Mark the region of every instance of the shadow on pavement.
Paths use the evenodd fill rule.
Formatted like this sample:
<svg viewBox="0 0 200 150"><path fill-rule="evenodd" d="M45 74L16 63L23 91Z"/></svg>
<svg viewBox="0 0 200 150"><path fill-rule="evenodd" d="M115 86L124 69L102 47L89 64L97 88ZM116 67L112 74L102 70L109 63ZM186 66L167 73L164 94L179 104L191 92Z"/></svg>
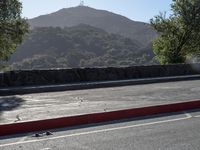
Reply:
<svg viewBox="0 0 200 150"><path fill-rule="evenodd" d="M0 97L0 120L2 119L1 117L3 112L5 111L9 111L15 109L23 104L25 100L21 98L14 96L10 96L12 97Z"/></svg>
<svg viewBox="0 0 200 150"><path fill-rule="evenodd" d="M7 111L12 110L22 105L24 101L24 99L14 96L10 97L1 97L0 100L0 113L4 112L2 111Z"/></svg>

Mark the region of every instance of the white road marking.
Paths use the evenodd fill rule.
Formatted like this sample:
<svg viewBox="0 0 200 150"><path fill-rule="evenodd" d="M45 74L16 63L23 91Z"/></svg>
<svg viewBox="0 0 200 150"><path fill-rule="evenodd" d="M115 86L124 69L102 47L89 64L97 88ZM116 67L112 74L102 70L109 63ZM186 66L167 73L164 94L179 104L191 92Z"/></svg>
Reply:
<svg viewBox="0 0 200 150"><path fill-rule="evenodd" d="M167 120L152 122L140 124L133 125L127 126L125 126L113 128L104 129L91 131L79 133L77 133L66 135L54 137L47 138L43 139L39 139L26 141L11 143L5 144L0 145L0 149L2 147L12 146L22 144L32 143L45 141L58 139L70 137L85 135L93 134L95 133L108 132L116 130L128 129L129 128L141 127L151 125L166 123L170 122L174 122L182 120L186 120L191 118L191 115L187 115L186 117L179 118Z"/></svg>
<svg viewBox="0 0 200 150"><path fill-rule="evenodd" d="M186 112L183 113L188 117L192 118L193 116L190 114Z"/></svg>
<svg viewBox="0 0 200 150"><path fill-rule="evenodd" d="M22 138L17 142L22 142L26 140L27 137L24 137Z"/></svg>
<svg viewBox="0 0 200 150"><path fill-rule="evenodd" d="M44 149L40 149L43 150L52 150L49 148L42 148Z"/></svg>
<svg viewBox="0 0 200 150"><path fill-rule="evenodd" d="M200 118L200 115L196 115L198 116L193 116L196 118Z"/></svg>

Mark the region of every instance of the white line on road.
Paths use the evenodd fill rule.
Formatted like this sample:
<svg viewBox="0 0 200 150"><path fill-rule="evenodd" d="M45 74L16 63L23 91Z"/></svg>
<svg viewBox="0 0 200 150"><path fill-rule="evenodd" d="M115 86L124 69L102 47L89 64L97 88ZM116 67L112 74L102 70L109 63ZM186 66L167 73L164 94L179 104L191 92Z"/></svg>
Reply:
<svg viewBox="0 0 200 150"><path fill-rule="evenodd" d="M196 118L200 118L200 115L196 115L198 116L193 116Z"/></svg>
<svg viewBox="0 0 200 150"><path fill-rule="evenodd" d="M183 113L188 117L191 118L194 117L190 114L186 112Z"/></svg>
<svg viewBox="0 0 200 150"><path fill-rule="evenodd" d="M104 129L91 131L79 133L77 133L66 135L61 136L53 137L42 139L32 140L19 142L4 144L0 145L0 149L2 147L12 146L22 144L32 143L45 141L58 139L70 137L85 135L93 134L95 133L108 132L116 130L128 129L129 128L141 127L151 125L160 124L164 123L173 122L177 121L184 120L191 118L191 115L188 115L185 117L173 119L160 121L155 122L151 122L147 123L132 125L128 126L125 126L113 128Z"/></svg>
<svg viewBox="0 0 200 150"><path fill-rule="evenodd" d="M25 141L27 137L26 136L22 138L18 141L21 142Z"/></svg>
<svg viewBox="0 0 200 150"><path fill-rule="evenodd" d="M43 150L52 150L49 148L42 148L44 149L40 149Z"/></svg>

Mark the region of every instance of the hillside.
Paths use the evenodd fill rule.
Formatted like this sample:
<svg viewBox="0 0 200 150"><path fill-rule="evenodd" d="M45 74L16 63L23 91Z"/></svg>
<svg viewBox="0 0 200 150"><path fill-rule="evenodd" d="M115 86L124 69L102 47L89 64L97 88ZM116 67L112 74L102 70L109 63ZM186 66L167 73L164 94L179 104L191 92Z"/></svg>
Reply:
<svg viewBox="0 0 200 150"><path fill-rule="evenodd" d="M156 34L156 32L151 28L149 24L146 23L133 21L123 16L106 11L102 10L99 10L92 8L84 6L77 6L79 7L68 8L62 9L56 12L47 15L43 15L29 20L29 22L32 28L39 27L50 27L48 26L56 27L60 27L62 28L67 26L68 27L76 26L80 24L85 24L99 28L100 28L110 33L119 34L126 37L136 40L140 43L140 45L145 47L155 38Z"/></svg>
<svg viewBox="0 0 200 150"><path fill-rule="evenodd" d="M36 28L30 31L29 35L22 44L22 45L18 47L16 53L13 54L10 61L14 69L32 69L55 68L65 68L88 67L118 66L126 66L144 64L151 63L152 57L151 52L148 48L142 49L137 41L115 34L109 33L101 29L86 25L82 24L77 26L71 27L59 28L61 27L46 27Z"/></svg>

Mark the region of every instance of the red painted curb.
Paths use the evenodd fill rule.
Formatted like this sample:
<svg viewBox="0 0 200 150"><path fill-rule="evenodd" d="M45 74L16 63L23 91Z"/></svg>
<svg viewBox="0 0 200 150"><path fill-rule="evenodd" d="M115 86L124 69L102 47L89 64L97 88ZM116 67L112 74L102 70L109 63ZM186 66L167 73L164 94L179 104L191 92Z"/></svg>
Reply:
<svg viewBox="0 0 200 150"><path fill-rule="evenodd" d="M152 106L140 108L136 108L124 110L114 111L110 112L106 112L90 114L74 116L58 118L42 120L26 122L7 124L0 125L0 136L22 133L38 131L52 129L80 125L110 121L129 118L146 116L164 113L176 112L181 111L200 108L200 100L196 100L196 101L177 103L162 105Z"/></svg>

